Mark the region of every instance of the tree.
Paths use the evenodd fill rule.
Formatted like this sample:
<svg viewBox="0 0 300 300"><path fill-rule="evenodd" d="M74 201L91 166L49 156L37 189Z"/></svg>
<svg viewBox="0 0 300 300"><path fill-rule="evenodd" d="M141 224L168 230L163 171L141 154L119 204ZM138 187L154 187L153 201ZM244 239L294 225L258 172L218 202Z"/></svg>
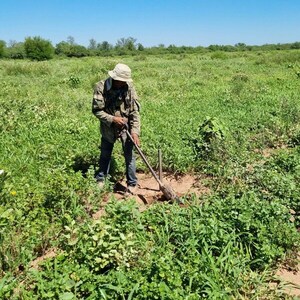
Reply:
<svg viewBox="0 0 300 300"><path fill-rule="evenodd" d="M68 36L67 38L67 42L71 45L75 45L75 40L73 36Z"/></svg>
<svg viewBox="0 0 300 300"><path fill-rule="evenodd" d="M136 44L136 39L132 37L127 37L129 38L122 38L117 41L116 46L117 49L121 49L125 50L134 51L136 48L135 42Z"/></svg>
<svg viewBox="0 0 300 300"><path fill-rule="evenodd" d="M235 44L235 47L240 51L245 51L247 49L247 45L244 43L239 43Z"/></svg>
<svg viewBox="0 0 300 300"><path fill-rule="evenodd" d="M55 51L56 54L59 55L64 55L68 56L68 52L69 54L71 50L70 51L71 46L68 42L64 41L59 42L61 43L56 44Z"/></svg>
<svg viewBox="0 0 300 300"><path fill-rule="evenodd" d="M52 58L54 54L54 48L51 43L50 41L43 39L37 36L32 38L30 37L26 38L24 44L25 51L26 55L29 59L41 61L42 60L47 60Z"/></svg>
<svg viewBox="0 0 300 300"><path fill-rule="evenodd" d="M292 43L290 48L293 49L300 49L300 42L294 42L296 43Z"/></svg>
<svg viewBox="0 0 300 300"><path fill-rule="evenodd" d="M136 45L135 47L136 39L132 38L128 38L127 44L126 47L129 51L133 51L136 50Z"/></svg>
<svg viewBox="0 0 300 300"><path fill-rule="evenodd" d="M8 44L8 48L9 46L10 48L15 46L18 42L15 40L9 40Z"/></svg>
<svg viewBox="0 0 300 300"><path fill-rule="evenodd" d="M26 56L24 47L24 43L22 42L18 42L11 40L8 45L7 51L7 55L9 58L16 59L24 59Z"/></svg>
<svg viewBox="0 0 300 300"><path fill-rule="evenodd" d="M6 44L6 42L2 40L0 40L0 58L4 56L5 52Z"/></svg>
<svg viewBox="0 0 300 300"><path fill-rule="evenodd" d="M96 40L92 38L92 39L89 40L89 44L88 49L92 50L96 50L97 48L97 44Z"/></svg>
<svg viewBox="0 0 300 300"><path fill-rule="evenodd" d="M80 45L72 45L70 49L70 53L67 55L70 57L83 57L88 55L88 51L87 50L84 46Z"/></svg>
<svg viewBox="0 0 300 300"><path fill-rule="evenodd" d="M98 43L97 45L97 49L101 51L109 51L113 49L113 46L111 44L110 45L108 41L103 41L102 43Z"/></svg>
<svg viewBox="0 0 300 300"><path fill-rule="evenodd" d="M143 51L144 50L144 46L140 43L138 43L137 48L138 51Z"/></svg>
<svg viewBox="0 0 300 300"><path fill-rule="evenodd" d="M236 48L234 46L230 45L223 45L222 48L223 51L230 52L236 51Z"/></svg>
<svg viewBox="0 0 300 300"><path fill-rule="evenodd" d="M75 44L70 44L70 42L62 41L56 45L55 52L56 54L61 55L65 55L69 57L83 57L88 55L88 51L87 50L84 46Z"/></svg>
<svg viewBox="0 0 300 300"><path fill-rule="evenodd" d="M221 49L222 48L218 45L212 44L214 45L209 45L208 48L210 51L220 51Z"/></svg>

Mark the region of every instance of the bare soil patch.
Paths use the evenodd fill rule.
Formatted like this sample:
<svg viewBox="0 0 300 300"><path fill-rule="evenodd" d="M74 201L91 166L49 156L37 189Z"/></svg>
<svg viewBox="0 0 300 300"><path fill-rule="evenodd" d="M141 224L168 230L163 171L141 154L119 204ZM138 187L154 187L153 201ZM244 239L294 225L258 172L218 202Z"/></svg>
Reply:
<svg viewBox="0 0 300 300"><path fill-rule="evenodd" d="M135 199L139 207L140 211L146 210L148 206L158 201L166 201L163 194L159 189L158 184L151 174L139 173L137 175L139 184L136 195L130 195L126 194L126 181L124 180L115 184L114 191L106 195L99 210L92 215L93 219L98 219L105 215L105 206L111 197L113 197L119 200ZM211 191L201 183L201 178L192 174L176 175L165 173L163 175L163 182L168 184L172 187L179 197L193 195L199 196L202 194L206 194ZM30 267L34 269L38 269L40 263L49 258L55 257L58 250L53 248L48 250L45 254L37 258L30 263Z"/></svg>
<svg viewBox="0 0 300 300"><path fill-rule="evenodd" d="M163 194L160 190L158 184L151 174L139 173L137 174L138 180L138 187L135 195L133 195L126 193L126 181L124 180L115 184L114 191L108 195L103 203L102 208L93 215L93 219L97 219L105 214L104 208L107 201L112 197L113 197L119 200L134 199L137 203L141 212L147 208L147 207L155 202L161 202L166 200ZM171 186L171 187L176 193L180 197L192 195L200 196L202 194L206 194L210 192L209 188L205 187L201 181L201 177L191 174L177 175L165 173L163 175L163 182Z"/></svg>
<svg viewBox="0 0 300 300"><path fill-rule="evenodd" d="M300 253L298 253L298 264L292 268L281 267L276 273L275 275L282 281L284 285L284 292L291 296L299 296L299 300L300 298Z"/></svg>
<svg viewBox="0 0 300 300"><path fill-rule="evenodd" d="M38 269L40 263L44 261L46 259L50 258L55 257L57 253L57 249L52 248L50 249L43 255L30 262L30 268L37 269Z"/></svg>

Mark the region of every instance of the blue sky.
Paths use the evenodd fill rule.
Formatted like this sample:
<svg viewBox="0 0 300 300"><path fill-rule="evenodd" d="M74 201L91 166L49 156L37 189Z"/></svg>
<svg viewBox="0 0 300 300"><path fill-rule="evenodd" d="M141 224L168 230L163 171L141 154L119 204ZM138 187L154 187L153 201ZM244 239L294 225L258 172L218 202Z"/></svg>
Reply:
<svg viewBox="0 0 300 300"><path fill-rule="evenodd" d="M206 46L213 44L233 44L241 42L251 45L259 45L267 43L286 43L300 41L300 0L193 0L176 1L166 0L108 0L104 1L98 0L0 0L0 40L11 41L9 40L23 41L26 36L40 36L51 41L54 45L70 36L74 37L76 43L87 46L92 37L98 42L107 41L113 45L121 38L133 37L145 46L167 45Z"/></svg>

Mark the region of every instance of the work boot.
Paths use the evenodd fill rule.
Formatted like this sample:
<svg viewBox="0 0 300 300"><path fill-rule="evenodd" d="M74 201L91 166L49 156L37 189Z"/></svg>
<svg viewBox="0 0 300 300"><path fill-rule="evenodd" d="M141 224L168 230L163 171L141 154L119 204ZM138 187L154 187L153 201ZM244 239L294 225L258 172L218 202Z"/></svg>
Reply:
<svg viewBox="0 0 300 300"><path fill-rule="evenodd" d="M97 184L100 189L104 189L103 188L105 184L105 182L103 181L97 181Z"/></svg>
<svg viewBox="0 0 300 300"><path fill-rule="evenodd" d="M102 189L104 187L105 183L105 178L103 172L99 172L95 177L97 183L99 187L100 188Z"/></svg>
<svg viewBox="0 0 300 300"><path fill-rule="evenodd" d="M128 195L132 194L130 195L136 195L138 190L138 185L129 185L127 186L126 195L130 196Z"/></svg>

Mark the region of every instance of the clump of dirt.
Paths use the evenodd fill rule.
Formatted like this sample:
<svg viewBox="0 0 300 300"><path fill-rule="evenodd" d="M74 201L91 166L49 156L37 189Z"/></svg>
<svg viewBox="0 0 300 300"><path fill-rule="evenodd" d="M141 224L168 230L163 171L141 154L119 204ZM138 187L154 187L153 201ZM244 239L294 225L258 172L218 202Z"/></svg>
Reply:
<svg viewBox="0 0 300 300"><path fill-rule="evenodd" d="M138 187L134 195L126 193L126 181L124 180L115 184L114 191L108 195L103 203L102 208L94 214L92 218L97 219L104 215L105 213L104 207L106 202L113 196L115 198L120 200L125 199L135 199L139 207L140 211L144 210L150 205L158 201L166 201L166 200L163 194L160 190L157 182L151 174L139 173L137 174L138 180ZM194 195L199 196L203 194L207 194L211 191L201 183L201 177L190 174L178 175L163 173L163 182L171 187L179 197L190 195Z"/></svg>

